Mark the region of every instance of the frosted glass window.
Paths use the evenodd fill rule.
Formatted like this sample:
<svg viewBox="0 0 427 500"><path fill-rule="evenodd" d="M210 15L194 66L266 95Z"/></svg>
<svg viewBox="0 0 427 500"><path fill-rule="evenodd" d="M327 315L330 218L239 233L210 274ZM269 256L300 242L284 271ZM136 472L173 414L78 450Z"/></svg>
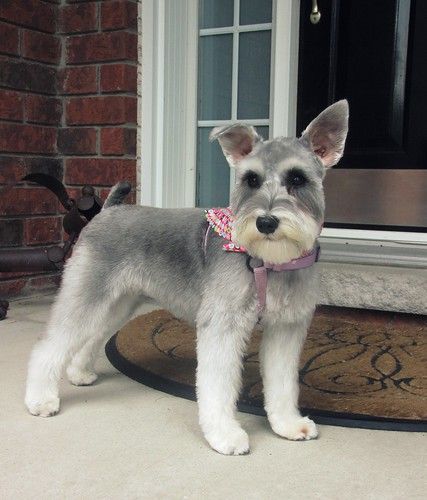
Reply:
<svg viewBox="0 0 427 500"><path fill-rule="evenodd" d="M198 114L199 120L223 120L231 118L232 75L232 51L233 39L231 34L224 35L216 35L200 37L199 42L198 87Z"/></svg>
<svg viewBox="0 0 427 500"><path fill-rule="evenodd" d="M197 141L197 164L198 168L197 177L197 183L196 204L200 207L223 207L228 206L229 202L230 168L217 141L210 143L209 141L210 127L202 128L198 128Z"/></svg>
<svg viewBox="0 0 427 500"><path fill-rule="evenodd" d="M268 31L257 31L245 33L240 33L239 40L238 88L237 119L260 119L269 117L270 83L271 34L270 30Z"/></svg>
<svg viewBox="0 0 427 500"><path fill-rule="evenodd" d="M253 24L268 23L272 22L272 0L240 0L240 25L248 25Z"/></svg>
<svg viewBox="0 0 427 500"><path fill-rule="evenodd" d="M199 0L199 27L203 29L206 28L212 28L233 26L234 3L233 0Z"/></svg>

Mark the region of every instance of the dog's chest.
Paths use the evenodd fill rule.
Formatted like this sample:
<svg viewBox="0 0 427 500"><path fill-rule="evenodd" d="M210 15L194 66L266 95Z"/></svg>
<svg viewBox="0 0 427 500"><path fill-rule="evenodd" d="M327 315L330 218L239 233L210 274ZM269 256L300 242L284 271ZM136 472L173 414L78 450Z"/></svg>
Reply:
<svg viewBox="0 0 427 500"><path fill-rule="evenodd" d="M266 296L266 304L262 316L267 321L275 321L294 322L295 318L311 314L316 303L317 297L317 278L315 270L312 268L294 271L274 272L269 272L268 276Z"/></svg>

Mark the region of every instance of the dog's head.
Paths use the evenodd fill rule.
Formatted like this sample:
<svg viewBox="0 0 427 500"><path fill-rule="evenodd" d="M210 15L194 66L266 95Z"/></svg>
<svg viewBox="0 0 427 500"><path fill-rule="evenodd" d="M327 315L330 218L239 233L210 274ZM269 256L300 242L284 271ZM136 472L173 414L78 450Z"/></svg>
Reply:
<svg viewBox="0 0 427 500"><path fill-rule="evenodd" d="M210 135L211 140L218 140L229 164L236 169L236 184L231 197L231 207L235 215L232 237L237 244L244 246L251 255L273 263L283 263L299 257L305 252L311 250L320 231L324 216L324 197L322 181L328 168L336 164L342 156L348 129L348 104L346 100L341 100L326 109L308 125L300 138L280 138L264 141L252 126L241 124L215 128Z"/></svg>

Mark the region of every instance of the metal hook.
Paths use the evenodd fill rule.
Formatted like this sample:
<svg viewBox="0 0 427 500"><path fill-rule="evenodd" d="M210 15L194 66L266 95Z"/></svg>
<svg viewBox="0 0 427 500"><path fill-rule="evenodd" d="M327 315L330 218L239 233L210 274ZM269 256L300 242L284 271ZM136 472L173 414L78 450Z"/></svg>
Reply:
<svg viewBox="0 0 427 500"><path fill-rule="evenodd" d="M316 24L320 21L321 15L321 14L318 8L317 0L312 0L312 10L310 14L310 20L312 24Z"/></svg>

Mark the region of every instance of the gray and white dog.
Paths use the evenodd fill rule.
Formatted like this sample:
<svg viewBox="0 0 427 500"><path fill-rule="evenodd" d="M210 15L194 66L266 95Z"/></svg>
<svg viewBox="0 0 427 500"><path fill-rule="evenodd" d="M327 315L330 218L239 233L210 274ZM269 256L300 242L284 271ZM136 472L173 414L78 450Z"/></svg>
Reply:
<svg viewBox="0 0 427 500"><path fill-rule="evenodd" d="M207 223L203 209L162 209L124 205L114 206L121 198L119 185L112 192L104 210L84 229L64 272L63 282L52 312L46 336L35 346L30 359L25 402L32 415L51 416L59 411L58 383L65 366L70 383L87 386L97 379L92 364L101 344L124 324L141 302L154 300L176 316L197 326L197 390L200 425L210 446L222 454L239 455L249 452L248 435L240 426L235 414L241 380L242 358L250 335L258 320L264 330L260 356L266 412L273 431L290 440L306 440L318 437L314 422L300 414L298 407L298 365L300 352L316 303L317 291L314 267L269 273L265 308L259 320L253 273L247 267L245 254L223 252L224 238L212 232L204 246ZM279 137L265 142L251 126L240 124L214 129L210 138L218 140L229 163L236 171L236 185L232 195L231 208L234 215L232 241L245 248L251 257L278 264L296 259L314 247L324 218L324 196L322 182L327 168L337 163L342 156L348 128L348 103L344 99L329 107L310 123L299 139Z"/></svg>

